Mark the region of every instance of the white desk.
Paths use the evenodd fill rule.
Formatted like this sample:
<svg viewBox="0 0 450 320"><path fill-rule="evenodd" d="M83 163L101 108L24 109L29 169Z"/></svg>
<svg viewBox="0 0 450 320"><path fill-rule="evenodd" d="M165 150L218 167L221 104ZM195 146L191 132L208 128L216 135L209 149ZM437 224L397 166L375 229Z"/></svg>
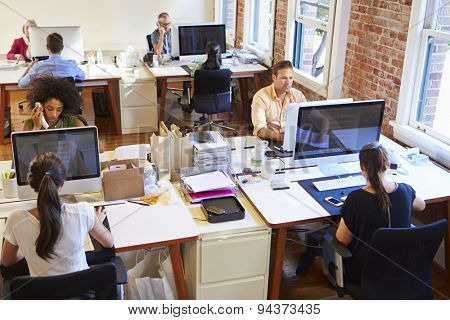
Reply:
<svg viewBox="0 0 450 320"><path fill-rule="evenodd" d="M290 190L271 191L269 181L263 181L257 184L244 186L240 185L242 191L255 208L267 225L274 229L275 237L275 246L269 288L269 299L278 299L279 292L287 229L298 224L311 222L326 219L330 217L327 211L322 207L295 181L323 177L322 173L315 167L289 170L288 178L290 182ZM415 189L417 194L428 203L442 202L446 204L447 210L447 218L450 222L450 173L431 163L420 166L413 166L404 159L400 161L402 165L409 173L408 175L388 175L388 178L394 181L408 183ZM236 151L232 152L234 169L237 173L244 167L249 167L251 149L247 149L243 156ZM388 148L395 150L400 155L406 150L382 135L380 142ZM450 224L446 238L446 273L450 276L450 246L449 242ZM360 171L358 162L342 164L351 173Z"/></svg>
<svg viewBox="0 0 450 320"><path fill-rule="evenodd" d="M173 268L178 297L178 299L187 299L187 292L180 250L180 245L197 239L199 231L190 213L183 203L177 192L168 181L168 190L160 198L157 205L151 206L142 206L136 205L136 211L119 211L109 210L108 219L113 237L116 251L120 252L153 247L168 246ZM18 199L4 199L1 194L0 203L0 226L11 212L18 209L29 210L36 207L36 200L22 201ZM74 195L76 201L100 202L104 199L100 193ZM10 168L11 161L1 161L0 168ZM102 153L102 159L111 159L112 152Z"/></svg>
<svg viewBox="0 0 450 320"><path fill-rule="evenodd" d="M232 72L232 78L238 78L240 86L244 109L247 115L249 113L248 98L248 79L253 78L254 82L255 92L261 88L261 83L259 75L269 69L259 64L244 64L238 63L236 66L232 64L232 59L223 59L223 65L228 67ZM160 67L155 67L151 68L146 65L155 78L161 80L161 94L159 119L160 121L164 120L167 88L167 84L169 80L182 81L191 81L194 79L180 66L190 64L185 61L173 61Z"/></svg>
<svg viewBox="0 0 450 320"><path fill-rule="evenodd" d="M103 65L82 65L78 66L85 72L86 79L79 84L76 84L82 87L89 86L104 86L108 101L109 101L109 108L115 124L116 133L121 134L121 125L120 110L118 100L119 97L117 93L119 89L119 82L121 78L119 71L113 64L105 64ZM21 90L17 85L20 78L25 70L25 66L20 66L15 69L4 70L0 70L0 123L4 123L4 117L5 107L10 105L10 101L9 92L12 90ZM0 144L4 144L4 137L2 133L0 136Z"/></svg>

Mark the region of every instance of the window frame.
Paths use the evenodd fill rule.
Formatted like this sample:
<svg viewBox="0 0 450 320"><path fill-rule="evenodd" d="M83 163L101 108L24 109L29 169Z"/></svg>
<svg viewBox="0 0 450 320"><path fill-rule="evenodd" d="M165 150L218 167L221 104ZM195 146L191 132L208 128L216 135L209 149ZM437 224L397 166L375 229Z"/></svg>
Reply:
<svg viewBox="0 0 450 320"><path fill-rule="evenodd" d="M450 146L448 143L449 137L445 137L428 126L415 120L417 114L418 108L419 97L425 72L425 66L428 55L427 41L429 36L437 35L439 39L450 37L448 33L440 31L434 29L437 13L436 7L440 3L436 0L429 0L427 1L413 1L412 5L409 28L402 74L396 120L390 122L393 128L394 134L394 138L411 146L415 146L420 147L421 151L448 167L450 167Z"/></svg>
<svg viewBox="0 0 450 320"><path fill-rule="evenodd" d="M312 76L294 67L294 81L328 99L336 99L342 97L342 89L346 50L351 3L350 1L331 0L330 5L328 22L324 22L316 19L300 15L299 5L301 0L288 0L288 12L287 21L292 23L287 23L285 59L292 61L295 42L295 22L301 23L306 21L308 26L318 28L327 32L326 52L323 81L320 83Z"/></svg>
<svg viewBox="0 0 450 320"><path fill-rule="evenodd" d="M427 42L429 37L432 37L440 39L444 39L450 42L450 33L448 33L430 29L422 29L422 36L420 40L420 51L418 61L419 65L418 68L413 91L412 102L410 112L409 121L409 125L428 134L433 137L447 144L450 144L450 137L447 137L441 134L437 131L430 127L416 120L417 115L419 110L418 106L423 84L424 78L427 72L426 67L428 63L429 54L429 50Z"/></svg>
<svg viewBox="0 0 450 320"><path fill-rule="evenodd" d="M235 13L234 16L234 21L233 30L226 28L226 41L229 46L234 47L235 45L236 38L237 16L237 0L233 0L234 4ZM225 21L222 21L223 13L223 4L225 0L215 0L215 21L216 23L225 24L226 27L226 25Z"/></svg>
<svg viewBox="0 0 450 320"><path fill-rule="evenodd" d="M273 55L275 23L276 5L276 0L269 0L271 4L271 13L272 17L269 32L269 40L268 49L264 50L263 48L259 47L254 43L250 39L252 34L251 30L253 23L253 18L254 0L245 0L244 27L243 48L249 50L253 52L262 59L264 63L268 66L272 66L273 60Z"/></svg>

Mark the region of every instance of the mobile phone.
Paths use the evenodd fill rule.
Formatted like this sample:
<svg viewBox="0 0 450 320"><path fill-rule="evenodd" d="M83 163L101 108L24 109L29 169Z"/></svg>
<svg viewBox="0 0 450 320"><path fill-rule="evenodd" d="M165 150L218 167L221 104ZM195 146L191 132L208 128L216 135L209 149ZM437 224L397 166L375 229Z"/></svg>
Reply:
<svg viewBox="0 0 450 320"><path fill-rule="evenodd" d="M272 190L283 190L290 189L290 187L287 183L283 182L272 182L271 185Z"/></svg>
<svg viewBox="0 0 450 320"><path fill-rule="evenodd" d="M211 205L206 208L207 210L208 211L217 215L225 214L226 213L224 209L213 205Z"/></svg>
<svg viewBox="0 0 450 320"><path fill-rule="evenodd" d="M328 197L324 199L326 202L336 207L338 207L343 205L343 202L333 197Z"/></svg>
<svg viewBox="0 0 450 320"><path fill-rule="evenodd" d="M273 158L271 157L276 157L277 153L275 151L271 150L266 150L265 152L265 156L268 157Z"/></svg>
<svg viewBox="0 0 450 320"><path fill-rule="evenodd" d="M45 119L43 111L41 113L41 124L44 129L48 129L49 127L48 123L47 122ZM36 102L35 105L35 107L40 108L42 107L42 104L40 102Z"/></svg>

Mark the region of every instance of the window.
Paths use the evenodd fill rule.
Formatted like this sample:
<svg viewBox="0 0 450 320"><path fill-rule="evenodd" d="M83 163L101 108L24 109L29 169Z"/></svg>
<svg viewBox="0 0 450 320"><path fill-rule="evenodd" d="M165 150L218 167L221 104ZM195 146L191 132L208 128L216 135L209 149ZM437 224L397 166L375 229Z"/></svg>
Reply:
<svg viewBox="0 0 450 320"><path fill-rule="evenodd" d="M237 0L216 0L216 21L222 24L225 24L226 28L227 43L234 46L235 36L236 22L236 18Z"/></svg>
<svg viewBox="0 0 450 320"><path fill-rule="evenodd" d="M407 143L419 146L432 156L447 158L444 162L449 166L450 148L450 128L448 121L450 114L450 7L449 0L428 0L417 3L413 2L413 6L404 64L397 116L396 122L391 123L394 127L394 137Z"/></svg>
<svg viewBox="0 0 450 320"><path fill-rule="evenodd" d="M275 0L247 0L246 2L244 42L244 47L253 50L258 55L264 58L264 62L268 65L272 64L273 43L275 4Z"/></svg>
<svg viewBox="0 0 450 320"><path fill-rule="evenodd" d="M447 144L450 144L450 127L447 120L450 119L450 107L448 102L450 101L450 74L450 2L443 0L436 1L437 7L429 5L427 14L429 17L425 22L420 44L421 52L419 59L421 63L418 80L416 84L415 95L417 99L412 108L410 118L410 125L419 129L443 141Z"/></svg>
<svg viewBox="0 0 450 320"><path fill-rule="evenodd" d="M288 32L286 50L286 58L292 61L295 68L295 81L327 98L339 98L341 93L346 44L350 7L350 1L322 0L290 0L288 11L288 21L292 21L288 26Z"/></svg>
<svg viewBox="0 0 450 320"><path fill-rule="evenodd" d="M327 52L327 37L330 28L328 23L330 10L330 0L318 0L304 1L297 1L297 16L295 20L295 30L293 56L293 61L294 67L310 76L319 83L323 83L324 79L324 73L325 63Z"/></svg>

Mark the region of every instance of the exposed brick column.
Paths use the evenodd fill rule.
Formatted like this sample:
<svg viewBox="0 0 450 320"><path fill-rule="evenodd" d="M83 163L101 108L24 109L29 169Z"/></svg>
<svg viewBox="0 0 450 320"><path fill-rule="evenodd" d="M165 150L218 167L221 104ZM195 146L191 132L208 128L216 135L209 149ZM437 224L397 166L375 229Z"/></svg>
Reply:
<svg viewBox="0 0 450 320"><path fill-rule="evenodd" d="M244 30L244 24L245 4L245 0L237 0L237 6L236 15L237 13L236 20L236 37L235 35L236 41L235 45L238 49L242 47Z"/></svg>
<svg viewBox="0 0 450 320"><path fill-rule="evenodd" d="M374 0L353 0L352 4L345 64L343 91L345 97L351 97L357 100L378 99L384 99L386 103L385 115L383 123L383 133L392 136L392 129L388 124L389 120L395 119L396 115L407 36L411 7L411 0L390 1Z"/></svg>

